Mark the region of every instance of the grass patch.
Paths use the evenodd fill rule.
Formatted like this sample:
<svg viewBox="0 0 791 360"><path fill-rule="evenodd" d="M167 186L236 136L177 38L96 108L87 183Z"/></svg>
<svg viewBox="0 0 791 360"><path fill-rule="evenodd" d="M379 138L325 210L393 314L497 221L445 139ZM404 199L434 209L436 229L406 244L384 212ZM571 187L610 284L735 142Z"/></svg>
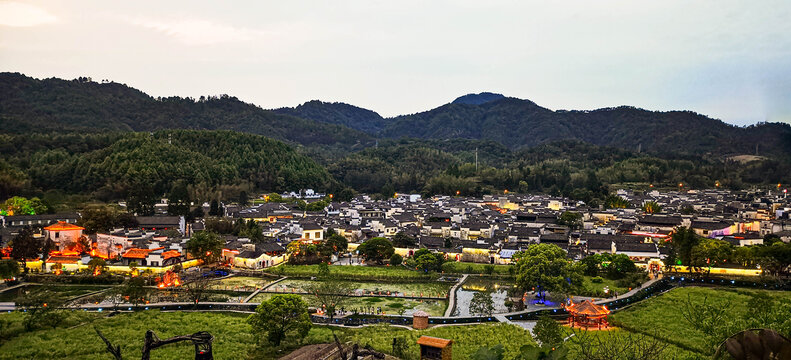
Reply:
<svg viewBox="0 0 791 360"><path fill-rule="evenodd" d="M493 274L500 275L505 275L512 276L510 272L509 272L512 267L511 265L494 265L466 262L447 262L442 265L442 269L445 273L468 274L487 274L487 269L492 269L491 266L493 266Z"/></svg>
<svg viewBox="0 0 791 360"><path fill-rule="evenodd" d="M588 276L584 276L582 286L579 292L578 296L609 297L614 296L614 291L621 295L626 293L630 290L627 288L619 287L617 284L617 280L613 280L602 277L598 277L603 281L599 283L593 282L594 277ZM604 288L609 287L609 294L604 294Z"/></svg>
<svg viewBox="0 0 791 360"><path fill-rule="evenodd" d="M390 354L393 337L406 337L410 347L410 353L405 360L418 359L417 337L424 335L453 339L453 359L466 359L480 347L502 343L506 348L506 358L512 358L523 344L533 344L533 340L527 331L515 325L501 324L489 324L434 328L421 331L414 331L396 327L382 326L355 328L343 328L314 326L304 339L294 339L279 348L273 348L266 345L257 346L246 321L246 315L225 313L176 312L151 311L121 314L110 317L76 311L84 317L80 322L84 325L68 329L44 329L18 335L0 344L0 359L51 359L68 358L92 360L106 360L110 355L105 350L105 346L94 332L93 326L97 326L113 344L120 345L125 358L139 358L145 331L151 328L160 338L193 333L199 331L208 331L216 337L213 344L214 356L218 359L275 359L302 345L333 342L333 330L344 341L354 341L363 345L367 344L380 351ZM187 341L152 350L152 358L163 360L193 358L193 346ZM0 319L13 323L21 322L22 315L18 313L0 314Z"/></svg>
<svg viewBox="0 0 791 360"><path fill-rule="evenodd" d="M435 280L440 276L435 273L426 274L399 266L359 266L331 265L329 268L331 276L336 276L344 280L371 281L428 281ZM275 274L298 278L306 278L318 276L318 265L290 265L284 264L271 268L270 273Z"/></svg>
<svg viewBox="0 0 791 360"><path fill-rule="evenodd" d="M385 295L388 291L392 294L397 293L418 296L422 294L426 297L446 297L451 287L456 284L449 282L399 282L401 283L389 282L385 283L379 282L347 281L342 280L339 282L347 284L367 294L373 293L378 295L380 292ZM287 279L274 285L266 290L274 290L276 289L290 291L290 289L303 289L306 285L318 283L315 281L300 279Z"/></svg>
<svg viewBox="0 0 791 360"><path fill-rule="evenodd" d="M250 291L254 291L258 288L263 287L277 279L276 277L267 276L263 277L239 276L233 276L219 280L211 281L209 287L216 290L229 290Z"/></svg>
<svg viewBox="0 0 791 360"><path fill-rule="evenodd" d="M111 288L113 286L81 285L50 285L48 289L59 294L62 298L67 299L87 294L94 292ZM26 292L34 291L42 285L36 284L27 284L27 285L0 293L0 302L13 302L17 297Z"/></svg>
<svg viewBox="0 0 791 360"><path fill-rule="evenodd" d="M667 359L698 359L702 360L710 358L697 353L689 351L672 344L666 344L668 345L662 353L662 358ZM621 333L629 332L628 330L620 329L607 330L609 331L590 331L587 335L591 337L591 339L598 339L605 342L607 337L622 335ZM565 343L569 351L567 355L567 359L583 359L580 346L573 338ZM565 326L564 329L567 335L571 334L571 330Z"/></svg>
<svg viewBox="0 0 791 360"><path fill-rule="evenodd" d="M381 309L385 314L392 315L406 314L410 314L418 310L426 311L430 316L443 316L448 304L446 300L422 300L388 297L349 297L347 301L342 305L348 312L358 308L358 312L362 313L364 309L372 307ZM250 303L259 303L270 298L276 294L266 293L260 293L250 300ZM309 295L300 295L307 303L314 306L318 305L315 301L316 297Z"/></svg>
<svg viewBox="0 0 791 360"><path fill-rule="evenodd" d="M664 341L685 349L703 354L712 354L711 349L707 349L703 338L705 334L691 327L680 312L689 297L694 303L702 304L705 296L710 304L719 304L724 305L730 302L730 306L726 310L735 318L745 313L751 293L765 291L772 296L791 300L791 292L739 289L729 289L694 287L675 288L662 295L641 302L621 311L617 311L610 316L614 324L629 330L657 336Z"/></svg>

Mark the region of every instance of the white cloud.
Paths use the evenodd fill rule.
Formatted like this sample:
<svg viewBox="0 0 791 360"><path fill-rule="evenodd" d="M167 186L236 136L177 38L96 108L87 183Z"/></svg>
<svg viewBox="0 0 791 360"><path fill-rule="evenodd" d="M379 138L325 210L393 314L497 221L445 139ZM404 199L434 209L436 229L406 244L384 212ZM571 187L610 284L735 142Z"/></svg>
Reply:
<svg viewBox="0 0 791 360"><path fill-rule="evenodd" d="M250 41L267 34L260 30L236 27L218 23L202 19L181 19L171 20L143 19L137 18L127 20L132 24L157 31L173 38L178 41L188 45L210 45L222 43L234 43Z"/></svg>
<svg viewBox="0 0 791 360"><path fill-rule="evenodd" d="M0 2L0 25L4 26L19 27L28 27L52 23L57 21L57 17L43 9L33 5L15 2Z"/></svg>

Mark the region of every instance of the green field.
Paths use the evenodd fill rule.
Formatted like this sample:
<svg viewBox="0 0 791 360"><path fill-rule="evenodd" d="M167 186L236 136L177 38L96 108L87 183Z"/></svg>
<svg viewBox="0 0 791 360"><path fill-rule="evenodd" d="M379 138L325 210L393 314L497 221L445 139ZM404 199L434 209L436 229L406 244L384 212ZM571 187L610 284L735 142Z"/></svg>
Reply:
<svg viewBox="0 0 791 360"><path fill-rule="evenodd" d="M210 289L221 290L255 291L258 288L263 287L277 279L276 277L261 277L239 276L234 276L210 282Z"/></svg>
<svg viewBox="0 0 791 360"><path fill-rule="evenodd" d="M380 307L385 314L395 315L404 314L410 314L416 311L421 310L426 312L432 316L443 316L448 304L446 300L422 300L387 297L349 297L342 305L348 311L353 311L354 308L360 309L373 307L375 308ZM276 294L269 293L260 293L250 300L250 303L259 303L270 298ZM304 295L300 295L306 302L314 306L318 305L315 300L316 296Z"/></svg>
<svg viewBox="0 0 791 360"><path fill-rule="evenodd" d="M509 271L512 267L511 265L492 265L468 262L447 262L442 265L442 271L446 273L467 274L487 274L487 266L493 266L493 274L502 275L511 275Z"/></svg>
<svg viewBox="0 0 791 360"><path fill-rule="evenodd" d="M398 266L394 267L384 266L355 266L333 265L329 266L330 276L335 276L344 280L373 281L427 281L436 280L440 275L433 273L427 274ZM273 274L293 277L310 278L308 277L318 276L318 265L279 265L270 269L269 272Z"/></svg>
<svg viewBox="0 0 791 360"><path fill-rule="evenodd" d="M574 295L587 296L602 297L606 297L604 294L604 288L608 287L610 292L609 295L614 296L613 292L617 292L619 294L624 294L630 290L627 288L619 287L616 280L606 279L608 278L602 278L602 283L596 283L592 282L593 277L589 276L584 276L583 279L582 289L580 293Z"/></svg>
<svg viewBox="0 0 791 360"><path fill-rule="evenodd" d="M372 282L350 281L338 281L351 286L368 294L372 292L377 295L387 295L387 292L406 294L410 296L421 296L421 294L426 297L446 297L450 289L456 283L448 282L412 282L390 283ZM302 279L287 279L274 285L266 290L271 290L280 289L278 290L302 289L308 285L318 283L318 281L314 281Z"/></svg>
<svg viewBox="0 0 791 360"><path fill-rule="evenodd" d="M64 321L55 329L48 327L25 333L21 323L23 313L0 313L0 359L58 359L62 358L109 359L103 345L93 331L92 326L98 326L112 342L122 346L125 359L139 357L144 334L147 329L154 330L161 338L207 330L215 336L214 350L216 359L271 359L283 355L301 345L331 342L334 330L343 341L353 341L389 353L393 337L407 337L411 353L417 358L416 338L422 334L453 339L454 359L465 359L480 347L501 344L506 346L506 359L512 359L520 347L534 342L526 331L516 326L504 324L437 327L423 331L413 331L398 327L376 326L358 328L314 327L304 339L294 340L278 349L256 346L243 314L203 312L161 312L151 310L108 317L104 314L70 311ZM687 299L700 304L704 297L717 304L729 304L726 310L730 316L739 316L747 311L752 293L765 293L776 299L791 301L791 292L785 292L729 288L725 289L694 287L676 289L611 314L610 319L617 329L609 331L593 331L586 334L593 337L604 338L629 332L654 336L669 345L663 357L682 359L710 359L711 350L702 339L706 336L691 326L679 312ZM355 306L381 306L388 313L413 304L406 299L354 298L355 303L346 304L347 310ZM188 344L167 346L152 353L154 359L180 359L192 357L192 346ZM579 345L572 341L566 345L569 349L569 359L579 358ZM437 302L432 313L437 314L444 310L445 304ZM403 303L392 308L390 301ZM418 303L421 306L429 306L428 302ZM261 294L262 298L272 295Z"/></svg>
<svg viewBox="0 0 791 360"><path fill-rule="evenodd" d="M697 304L702 304L704 297L708 297L708 303L724 305L730 303L726 311L734 317L745 313L752 293L765 292L774 298L779 299L791 300L791 292L739 289L720 289L696 287L685 287L675 289L661 295L636 304L626 309L613 313L610 317L614 324L628 330L640 332L657 337L669 343L688 350L705 354L711 353L702 340L705 334L691 327L682 315L681 310L688 298Z"/></svg>
<svg viewBox="0 0 791 360"><path fill-rule="evenodd" d="M441 327L420 331L413 331L397 327L377 326L358 328L345 328L313 327L308 336L301 340L293 339L278 350L267 346L258 348L243 315L220 313L204 313L192 312L170 313L155 311L122 314L109 318L94 314L83 314L81 325L68 330L68 337L64 336L64 328L38 330L28 333L20 334L0 344L0 359L54 359L71 358L103 360L111 358L104 345L93 330L93 326L99 328L112 343L121 345L123 357L132 359L140 356L145 330L152 329L160 338L193 333L199 331L208 331L216 337L213 346L215 359L274 359L301 345L333 342L332 331L336 332L343 341L353 341L384 352L390 352L393 337L407 337L412 356L406 359L417 359L418 346L414 343L421 334L454 339L453 351L455 359L465 359L481 346L505 343L508 356L512 357L522 345L534 343L528 332L516 326L503 324ZM161 360L193 358L192 344L182 342L152 351L152 358ZM17 328L22 314L0 314L0 320L12 323Z"/></svg>
<svg viewBox="0 0 791 360"><path fill-rule="evenodd" d="M662 353L662 359L707 360L711 357L701 355L701 354L683 349L671 344L665 343L667 346ZM593 344L597 344L597 341L607 342L609 337L624 335L626 335L627 331L622 329L613 329L605 331L591 331L586 334L591 337ZM570 341L567 341L565 346L568 346L568 353L567 358L572 359L584 359L584 358L580 350L581 348L578 342L574 341L580 339L574 339ZM570 329L564 326L564 330L568 336L572 333Z"/></svg>
<svg viewBox="0 0 791 360"><path fill-rule="evenodd" d="M68 299L94 292L111 288L110 286L86 285L50 285L48 289L57 293L64 299ZM0 294L0 302L11 302L15 300L17 296L18 296L25 292L32 291L39 287L41 285L35 285L32 284L5 291Z"/></svg>

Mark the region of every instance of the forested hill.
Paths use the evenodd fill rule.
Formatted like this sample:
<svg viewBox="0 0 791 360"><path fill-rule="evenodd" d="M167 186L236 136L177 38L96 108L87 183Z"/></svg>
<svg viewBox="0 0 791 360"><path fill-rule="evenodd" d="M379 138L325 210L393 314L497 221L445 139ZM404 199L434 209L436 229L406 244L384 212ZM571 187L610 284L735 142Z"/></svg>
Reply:
<svg viewBox="0 0 791 360"><path fill-rule="evenodd" d="M281 108L273 110L275 113L290 115L320 122L345 126L371 134L375 134L384 128L388 121L374 111L343 103L336 102L332 103L313 100L293 108Z"/></svg>
<svg viewBox="0 0 791 360"><path fill-rule="evenodd" d="M452 103L459 104L478 105L489 102L497 100L504 98L504 95L495 93L487 92L483 92L476 94L469 94L461 96L455 99Z"/></svg>
<svg viewBox="0 0 791 360"><path fill-rule="evenodd" d="M161 196L167 193L175 181L185 181L199 198L208 199L220 197L211 192L223 192L223 198L232 198L231 193L245 190L250 194L259 189L282 191L310 188L321 190L331 190L338 185L326 170L308 157L300 154L284 143L257 135L226 131L171 130L151 133L127 132L81 134L74 133L57 135L51 134L0 135L0 199L20 194L33 194L54 190L69 194L73 193L90 194L105 201L128 198L143 191L151 196Z"/></svg>
<svg viewBox="0 0 791 360"><path fill-rule="evenodd" d="M40 80L15 73L0 73L0 131L4 133L60 132L135 131L153 131L163 129L231 130L262 135L290 142L313 145L339 145L346 148L360 147L373 143L372 138L366 134L343 127L268 111L226 95L195 100L182 97L154 98L138 90L119 83L97 83L84 78L75 80L48 79Z"/></svg>
<svg viewBox="0 0 791 360"><path fill-rule="evenodd" d="M532 146L551 141L569 139L580 140L593 144L645 151L662 154L675 153L725 155L744 154L754 154L758 143L758 155L786 155L791 149L791 128L788 124L770 123L746 127L738 127L698 114L686 111L655 112L631 107L608 108L589 111L552 111L527 100L512 98L504 98L478 104L452 103L421 113L396 117L380 132L381 136L395 138L406 137L430 139L452 139L459 138L492 140L513 148Z"/></svg>

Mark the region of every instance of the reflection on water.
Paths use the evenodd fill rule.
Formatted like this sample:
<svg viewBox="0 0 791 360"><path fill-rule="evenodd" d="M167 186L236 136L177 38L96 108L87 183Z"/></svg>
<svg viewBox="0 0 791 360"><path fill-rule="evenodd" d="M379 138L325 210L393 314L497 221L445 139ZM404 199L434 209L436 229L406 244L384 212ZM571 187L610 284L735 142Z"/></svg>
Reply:
<svg viewBox="0 0 791 360"><path fill-rule="evenodd" d="M494 280L479 278L470 278L456 290L456 306L451 315L465 317L474 315L470 313L470 303L475 293L483 291L489 291L494 305L494 314L510 312L505 303L508 297L507 290L511 287L510 283L498 280Z"/></svg>

